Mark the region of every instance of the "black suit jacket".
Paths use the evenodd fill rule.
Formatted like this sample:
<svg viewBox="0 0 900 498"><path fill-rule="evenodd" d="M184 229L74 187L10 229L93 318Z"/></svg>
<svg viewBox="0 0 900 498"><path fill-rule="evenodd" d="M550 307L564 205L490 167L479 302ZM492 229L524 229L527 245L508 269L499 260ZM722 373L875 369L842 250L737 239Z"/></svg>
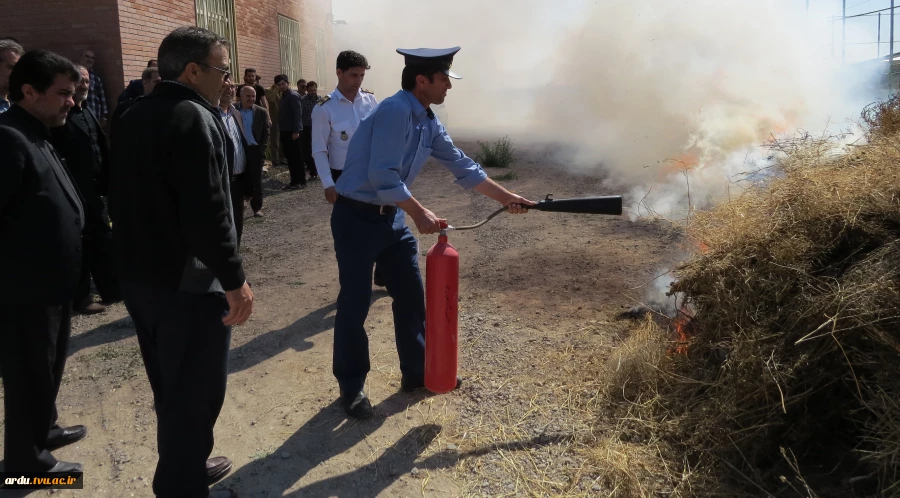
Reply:
<svg viewBox="0 0 900 498"><path fill-rule="evenodd" d="M108 145L106 136L99 121L93 113L85 106L82 111L85 117L92 122L97 132L100 157L96 157L96 153L91 145L90 132L81 118L72 118L77 111L71 110L65 125L51 130L52 141L60 155L64 158L69 171L82 195L86 216L86 232L101 233L109 231L109 222L104 213L104 207L101 196L107 195L109 179L108 171Z"/></svg>
<svg viewBox="0 0 900 498"><path fill-rule="evenodd" d="M33 304L62 305L71 302L81 272L82 260L82 230L84 226L84 212L79 192L62 161L51 144L49 131L39 120L17 105L13 105L7 112L0 115L0 242L0 261L4 262L0 277L0 301L9 304Z"/></svg>
<svg viewBox="0 0 900 498"><path fill-rule="evenodd" d="M302 109L301 96L293 90L284 93L280 102L278 121L280 132L298 132L303 130L302 119Z"/></svg>
<svg viewBox="0 0 900 498"><path fill-rule="evenodd" d="M265 147L268 143L270 133L270 129L268 112L262 106L254 105L252 108L253 112L252 133L254 139L258 146ZM243 117L240 111L241 107L240 103L234 105L235 109L232 113L240 126L241 132L244 138L244 145L247 146L246 131L243 122Z"/></svg>

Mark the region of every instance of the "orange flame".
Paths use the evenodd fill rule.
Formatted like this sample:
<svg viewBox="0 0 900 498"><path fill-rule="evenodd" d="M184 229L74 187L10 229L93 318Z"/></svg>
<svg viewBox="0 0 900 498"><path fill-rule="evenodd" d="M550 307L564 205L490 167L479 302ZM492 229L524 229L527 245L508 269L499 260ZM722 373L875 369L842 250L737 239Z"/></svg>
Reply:
<svg viewBox="0 0 900 498"><path fill-rule="evenodd" d="M691 339L694 335L691 324L693 317L693 312L685 306L682 306L676 314L672 321L672 325L675 333L674 341L677 344L672 352L679 355L686 355L688 351L688 345Z"/></svg>

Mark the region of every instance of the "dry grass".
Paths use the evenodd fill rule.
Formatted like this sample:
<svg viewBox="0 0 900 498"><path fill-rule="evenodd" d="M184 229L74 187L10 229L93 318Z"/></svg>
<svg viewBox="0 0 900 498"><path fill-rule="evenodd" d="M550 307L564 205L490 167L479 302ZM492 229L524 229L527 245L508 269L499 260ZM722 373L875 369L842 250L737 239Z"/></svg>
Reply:
<svg viewBox="0 0 900 498"><path fill-rule="evenodd" d="M687 236L706 250L676 270L677 282L673 287L695 312L688 348L680 352L668 323L650 317L618 341L591 349L575 345L564 351L549 350L533 359L534 371L511 371L510 377L484 393L531 392L533 397L483 417L448 420L438 441L459 446L458 477L467 483L465 496L606 496L615 498L786 496L801 497L900 496L900 136L900 99L868 107L862 116L869 129L865 144L843 147L833 139L807 136L769 144L782 158L765 184L753 185L727 202L690 219Z"/></svg>
<svg viewBox="0 0 900 498"><path fill-rule="evenodd" d="M900 280L900 102L896 98L866 108L862 120L869 125L866 144L840 149L833 140L807 137L770 144L783 155L773 177L709 211L699 213L689 222L686 235L708 249L677 269L673 292L682 293L696 312L693 324L697 332L684 356L660 354L660 340L665 334L648 323L636 331L613 358L609 385L617 395L622 427L658 444L676 496L852 496L900 496Z"/></svg>

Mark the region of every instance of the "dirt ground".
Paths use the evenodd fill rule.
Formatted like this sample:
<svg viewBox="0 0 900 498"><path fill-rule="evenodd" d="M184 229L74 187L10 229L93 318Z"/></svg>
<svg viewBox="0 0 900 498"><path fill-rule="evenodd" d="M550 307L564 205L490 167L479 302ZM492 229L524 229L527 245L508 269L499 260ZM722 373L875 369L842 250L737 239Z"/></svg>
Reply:
<svg viewBox="0 0 900 498"><path fill-rule="evenodd" d="M233 331L228 392L216 429L215 455L226 455L235 461L234 471L216 487L234 487L242 497L319 496L359 497L584 495L609 496L600 469L592 465L580 443L599 438L592 377L627 329L614 315L644 299L646 284L667 264L674 238L662 225L648 221L629 222L627 218L533 212L523 216L502 215L476 231L451 233L451 241L460 252L460 374L465 381L462 390L441 396L399 394L400 373L393 338L391 300L385 292L375 290L367 322L373 367L366 388L378 415L364 422L349 421L336 403L339 390L331 374L332 333L338 284L329 225L330 210L317 183L302 191L281 192L286 173L275 167L266 181L265 217L246 219L242 255L257 299L251 321ZM155 422L151 398L131 320L119 303L103 315L75 318L70 356L58 401L62 423L88 425L88 438L54 453L60 459L85 464L85 491L56 491L58 496L151 497L150 485L156 461ZM613 181L597 176L574 175L552 160L551 147L535 147L519 152L515 178L501 183L534 201L551 192L560 197L615 194L620 191ZM430 164L411 189L422 203L457 226L477 221L496 209L493 201L453 185L451 176L437 164ZM420 261L424 275L425 254L437 236L420 236ZM473 154L478 146L467 142L461 147Z"/></svg>

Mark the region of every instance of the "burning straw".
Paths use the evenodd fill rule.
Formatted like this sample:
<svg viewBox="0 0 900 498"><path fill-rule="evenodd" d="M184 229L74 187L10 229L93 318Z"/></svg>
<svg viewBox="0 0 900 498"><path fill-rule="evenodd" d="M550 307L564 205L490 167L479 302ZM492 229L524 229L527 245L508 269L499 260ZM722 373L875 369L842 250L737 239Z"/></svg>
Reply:
<svg viewBox="0 0 900 498"><path fill-rule="evenodd" d="M691 324L695 332L685 355L652 355L657 378L650 382L644 369L636 377L654 399L643 412L644 426L668 445L667 459L682 496L737 495L847 496L860 495L900 496L900 288L900 100L894 99L868 107L862 117L868 128L867 142L835 155L836 140L807 137L769 144L784 155L769 180L709 211L697 213L688 225L688 235L709 248L676 270L677 280L671 291L682 293L696 312ZM647 357L647 349L632 348Z"/></svg>

